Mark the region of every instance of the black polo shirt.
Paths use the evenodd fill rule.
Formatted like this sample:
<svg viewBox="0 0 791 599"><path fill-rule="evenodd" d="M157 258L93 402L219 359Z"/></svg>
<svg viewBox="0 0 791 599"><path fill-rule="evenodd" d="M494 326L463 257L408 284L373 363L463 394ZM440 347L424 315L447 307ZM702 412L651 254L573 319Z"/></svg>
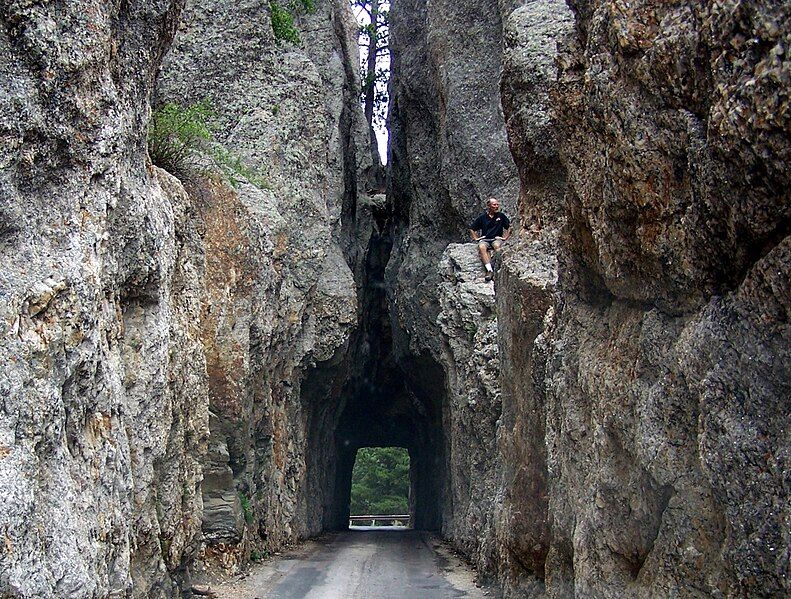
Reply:
<svg viewBox="0 0 791 599"><path fill-rule="evenodd" d="M483 239L493 239L502 236L504 230L510 228L510 220L501 212L496 212L493 217L489 217L488 212L482 212L469 227L474 231L481 231Z"/></svg>

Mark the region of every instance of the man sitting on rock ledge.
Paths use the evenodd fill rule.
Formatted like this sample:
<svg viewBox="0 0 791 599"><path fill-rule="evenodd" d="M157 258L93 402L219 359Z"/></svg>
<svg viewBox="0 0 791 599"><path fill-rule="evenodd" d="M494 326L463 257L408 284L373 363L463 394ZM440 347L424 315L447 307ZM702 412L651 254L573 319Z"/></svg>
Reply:
<svg viewBox="0 0 791 599"><path fill-rule="evenodd" d="M470 233L473 240L477 242L480 255L486 270L486 281L491 281L493 277L493 271L489 251L499 252L503 242L510 238L510 222L506 215L499 211L500 203L496 198L489 198L486 204L487 210L479 215L470 226Z"/></svg>

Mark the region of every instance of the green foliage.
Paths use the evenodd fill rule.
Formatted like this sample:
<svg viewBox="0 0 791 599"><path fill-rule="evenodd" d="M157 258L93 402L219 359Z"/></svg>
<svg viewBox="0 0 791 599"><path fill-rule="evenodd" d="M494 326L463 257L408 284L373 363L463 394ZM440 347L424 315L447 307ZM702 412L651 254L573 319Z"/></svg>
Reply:
<svg viewBox="0 0 791 599"><path fill-rule="evenodd" d="M212 139L211 121L213 114L209 102L205 100L188 106L184 108L174 103L168 103L154 111L149 127L147 139L149 154L153 163L182 179L191 179L196 170L195 153L204 144Z"/></svg>
<svg viewBox="0 0 791 599"><path fill-rule="evenodd" d="M278 42L285 41L296 45L300 43L300 39L299 34L294 24L294 18L292 14L288 9L281 6L277 0L270 0L270 7L271 23L275 38Z"/></svg>
<svg viewBox="0 0 791 599"><path fill-rule="evenodd" d="M211 147L210 153L215 162L223 173L232 187L237 188L241 180L244 179L256 186L263 189L269 188L269 185L264 176L257 170L246 166L239 157L220 146Z"/></svg>
<svg viewBox="0 0 791 599"><path fill-rule="evenodd" d="M386 514L408 514L409 506L408 498L409 492L409 456L406 449L394 447L378 448L380 447L358 449L352 476L351 501L351 515Z"/></svg>
<svg viewBox="0 0 791 599"><path fill-rule="evenodd" d="M253 515L251 503L250 499L243 493L239 493L241 505L245 520L248 523L252 523L253 519Z"/></svg>
<svg viewBox="0 0 791 599"><path fill-rule="evenodd" d="M295 16L299 14L314 13L316 9L315 0L293 0L287 6L281 5L278 0L270 0L270 13L271 23L275 38L279 42L284 41L296 45L300 43L300 36L294 22Z"/></svg>
<svg viewBox="0 0 791 599"><path fill-rule="evenodd" d="M254 562L259 562L268 558L269 556L268 552L264 551L265 552L260 552L256 549L252 549L250 555L250 560Z"/></svg>
<svg viewBox="0 0 791 599"><path fill-rule="evenodd" d="M200 153L208 155L215 163L226 179L233 187L237 187L241 179L246 179L252 184L262 188L269 188L268 184L261 172L244 164L240 158L214 141L214 112L208 99L183 107L174 103L169 103L154 111L148 131L148 150L153 164L166 170L186 183L192 181L198 176L206 175L204 169L199 166Z"/></svg>

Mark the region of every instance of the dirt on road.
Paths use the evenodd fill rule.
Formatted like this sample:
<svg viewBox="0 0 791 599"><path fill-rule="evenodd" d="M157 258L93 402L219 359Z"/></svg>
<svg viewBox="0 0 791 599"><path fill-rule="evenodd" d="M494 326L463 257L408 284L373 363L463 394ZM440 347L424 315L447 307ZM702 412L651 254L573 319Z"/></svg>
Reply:
<svg viewBox="0 0 791 599"><path fill-rule="evenodd" d="M215 597L223 599L436 599L460 598L481 599L493 596L489 591L476 585L474 571L458 557L433 534L394 527L356 527L348 532L330 533L257 565L244 575L211 587Z"/></svg>

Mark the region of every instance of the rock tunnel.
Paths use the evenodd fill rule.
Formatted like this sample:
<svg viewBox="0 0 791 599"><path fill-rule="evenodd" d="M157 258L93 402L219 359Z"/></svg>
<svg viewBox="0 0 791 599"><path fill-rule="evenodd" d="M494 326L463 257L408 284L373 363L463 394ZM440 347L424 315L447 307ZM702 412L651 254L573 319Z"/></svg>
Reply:
<svg viewBox="0 0 791 599"><path fill-rule="evenodd" d="M367 246L360 295L360 323L343 357L319 366L307 375L302 387L304 400L313 416L307 429L309 453L323 486L314 499L321 499L322 529L339 530L348 528L352 471L357 450L361 448L394 446L406 448L410 456L410 513L413 528L436 531L441 527L442 505L447 485L443 407L446 399L444 370L434 357L427 353L419 355L399 355L394 339L398 329L390 315L386 270L392 246L392 229L387 226L394 218L386 210L377 212L375 230Z"/></svg>
<svg viewBox="0 0 791 599"><path fill-rule="evenodd" d="M410 455L411 504L410 509L414 527L420 529L439 529L441 522L440 503L443 497L444 466L441 409L441 386L433 387L422 384L417 394L411 390L400 369L394 368L371 382L366 381L351 394L340 417L339 425L335 432L335 447L338 457L334 497L326 521L326 528L341 529L348 527L349 506L352 470L357 450L363 447L382 446L406 447ZM420 375L437 377L442 375L430 366L421 368Z"/></svg>
<svg viewBox="0 0 791 599"><path fill-rule="evenodd" d="M90 3L7 3L0 12L3 140L0 149L0 397L0 596L184 598L192 570L205 566L240 572L253 558L346 524L355 451L365 446L401 446L410 453L413 526L438 531L511 597L788 596L788 503L789 279L789 124L776 109L788 98L787 3L753 0L743 2L392 0L388 173L374 165L360 95L355 22L347 0L311 2L315 9L296 15L290 41L278 38L272 3L223 0L97 1ZM214 102L213 142L194 150L211 176L186 176L155 161L147 136L159 110L174 102L192 107ZM520 227L489 286L465 226L492 195Z"/></svg>

